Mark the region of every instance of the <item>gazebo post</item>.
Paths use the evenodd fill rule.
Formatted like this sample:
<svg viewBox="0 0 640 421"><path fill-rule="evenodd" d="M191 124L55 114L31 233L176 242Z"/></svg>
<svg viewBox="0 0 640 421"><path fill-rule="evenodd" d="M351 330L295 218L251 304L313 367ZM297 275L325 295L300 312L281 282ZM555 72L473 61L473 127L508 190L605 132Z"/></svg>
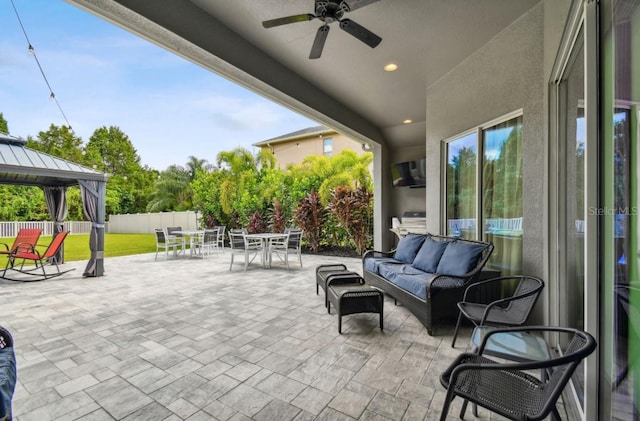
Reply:
<svg viewBox="0 0 640 421"><path fill-rule="evenodd" d="M106 207L106 182L98 182L98 197L97 222L99 225L97 232L97 245L96 268L96 276L103 276L104 272L104 251L105 229Z"/></svg>

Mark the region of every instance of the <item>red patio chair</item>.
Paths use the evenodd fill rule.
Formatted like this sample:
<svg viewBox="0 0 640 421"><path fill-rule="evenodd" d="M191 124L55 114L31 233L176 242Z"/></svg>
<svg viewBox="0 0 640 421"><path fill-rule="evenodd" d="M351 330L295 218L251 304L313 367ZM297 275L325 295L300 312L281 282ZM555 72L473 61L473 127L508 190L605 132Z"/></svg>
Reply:
<svg viewBox="0 0 640 421"><path fill-rule="evenodd" d="M19 245L9 256L8 260L1 278L17 281L38 281L56 277L75 269L74 268L64 271L60 271L56 257L55 257L69 232L64 231L57 234L42 255L34 246ZM11 270L33 276L36 278L14 278L7 276L7 270ZM56 265L56 273L47 273L45 266L47 263ZM35 267L24 268L24 264L29 261L33 262ZM19 268L14 264L21 259L22 261ZM42 270L42 275L38 270Z"/></svg>
<svg viewBox="0 0 640 421"><path fill-rule="evenodd" d="M29 245L35 247L37 243L42 232L42 229L36 228L24 228L19 230L17 235L10 249L8 243L0 243L6 249L0 249L0 255L9 255L21 245Z"/></svg>

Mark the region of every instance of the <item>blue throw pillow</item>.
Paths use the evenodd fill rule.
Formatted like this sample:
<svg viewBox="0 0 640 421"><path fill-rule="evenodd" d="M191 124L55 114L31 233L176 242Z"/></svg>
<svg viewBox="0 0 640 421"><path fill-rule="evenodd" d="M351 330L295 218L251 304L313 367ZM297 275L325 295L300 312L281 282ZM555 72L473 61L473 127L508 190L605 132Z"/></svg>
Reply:
<svg viewBox="0 0 640 421"><path fill-rule="evenodd" d="M425 235L413 234L408 234L399 241L394 257L397 260L406 263L411 264L423 243L425 239Z"/></svg>
<svg viewBox="0 0 640 421"><path fill-rule="evenodd" d="M418 252L412 264L412 266L425 272L430 273L437 273L438 264L443 254L449 243L448 241L436 241L429 237L427 237Z"/></svg>
<svg viewBox="0 0 640 421"><path fill-rule="evenodd" d="M461 276L473 270L477 265L483 253L487 246L482 244L468 243L457 241L453 241L448 244L441 258L437 268L437 273L457 276Z"/></svg>

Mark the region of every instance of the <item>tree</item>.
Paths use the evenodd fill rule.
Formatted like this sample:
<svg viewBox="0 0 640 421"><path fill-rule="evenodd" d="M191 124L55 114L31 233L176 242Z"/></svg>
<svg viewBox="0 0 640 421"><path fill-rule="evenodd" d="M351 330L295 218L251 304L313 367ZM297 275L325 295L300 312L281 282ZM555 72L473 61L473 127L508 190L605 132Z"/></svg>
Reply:
<svg viewBox="0 0 640 421"><path fill-rule="evenodd" d="M0 132L2 132L8 134L9 134L8 122L5 119L3 115L4 114L0 112Z"/></svg>
<svg viewBox="0 0 640 421"><path fill-rule="evenodd" d="M172 165L159 174L157 181L153 184L153 188L150 201L147 206L147 211L151 212L187 210L191 208L191 195L189 191L189 184L191 181L191 174L181 166L177 165Z"/></svg>
<svg viewBox="0 0 640 421"><path fill-rule="evenodd" d="M77 163L83 163L82 139L74 134L67 125L58 127L52 123L46 132L39 132L37 138L28 137L26 146L33 149L50 154L50 155Z"/></svg>
<svg viewBox="0 0 640 421"><path fill-rule="evenodd" d="M108 173L110 177L107 183L107 191L115 192L119 200L117 207L118 213L135 213L145 211L150 197L152 184L154 180L153 174L149 174L150 170L141 166L139 156L128 136L116 126L107 127L103 126L95 130L84 149L84 164L100 171ZM107 211L114 211L114 202L111 202L112 208Z"/></svg>

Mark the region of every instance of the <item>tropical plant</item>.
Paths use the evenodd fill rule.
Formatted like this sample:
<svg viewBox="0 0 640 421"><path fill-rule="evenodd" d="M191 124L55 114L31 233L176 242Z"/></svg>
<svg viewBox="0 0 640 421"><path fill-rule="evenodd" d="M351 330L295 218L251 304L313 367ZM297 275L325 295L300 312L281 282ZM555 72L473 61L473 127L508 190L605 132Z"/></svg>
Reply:
<svg viewBox="0 0 640 421"><path fill-rule="evenodd" d="M158 180L154 183L151 198L147 206L147 211L151 212L187 210L191 208L191 192L189 188L190 179L190 175L183 167L176 165L172 165L164 171L160 173Z"/></svg>
<svg viewBox="0 0 640 421"><path fill-rule="evenodd" d="M255 211L249 218L247 228L248 233L265 233L267 225L265 220L263 216L259 211Z"/></svg>
<svg viewBox="0 0 640 421"><path fill-rule="evenodd" d="M329 211L334 215L341 226L346 229L355 245L356 250L358 254L363 254L366 250L371 242L372 222L372 194L366 188L361 186L353 190L343 186L338 186L333 190L331 200L328 206Z"/></svg>
<svg viewBox="0 0 640 421"><path fill-rule="evenodd" d="M296 210L295 220L297 225L301 227L304 231L304 236L309 248L314 252L318 252L320 248L320 242L326 215L326 211L320 202L319 195L314 191L310 191L300 202Z"/></svg>
<svg viewBox="0 0 640 421"><path fill-rule="evenodd" d="M269 227L272 232L276 232L281 233L286 229L287 220L284 214L283 208L278 199L274 199L272 207L268 215Z"/></svg>

